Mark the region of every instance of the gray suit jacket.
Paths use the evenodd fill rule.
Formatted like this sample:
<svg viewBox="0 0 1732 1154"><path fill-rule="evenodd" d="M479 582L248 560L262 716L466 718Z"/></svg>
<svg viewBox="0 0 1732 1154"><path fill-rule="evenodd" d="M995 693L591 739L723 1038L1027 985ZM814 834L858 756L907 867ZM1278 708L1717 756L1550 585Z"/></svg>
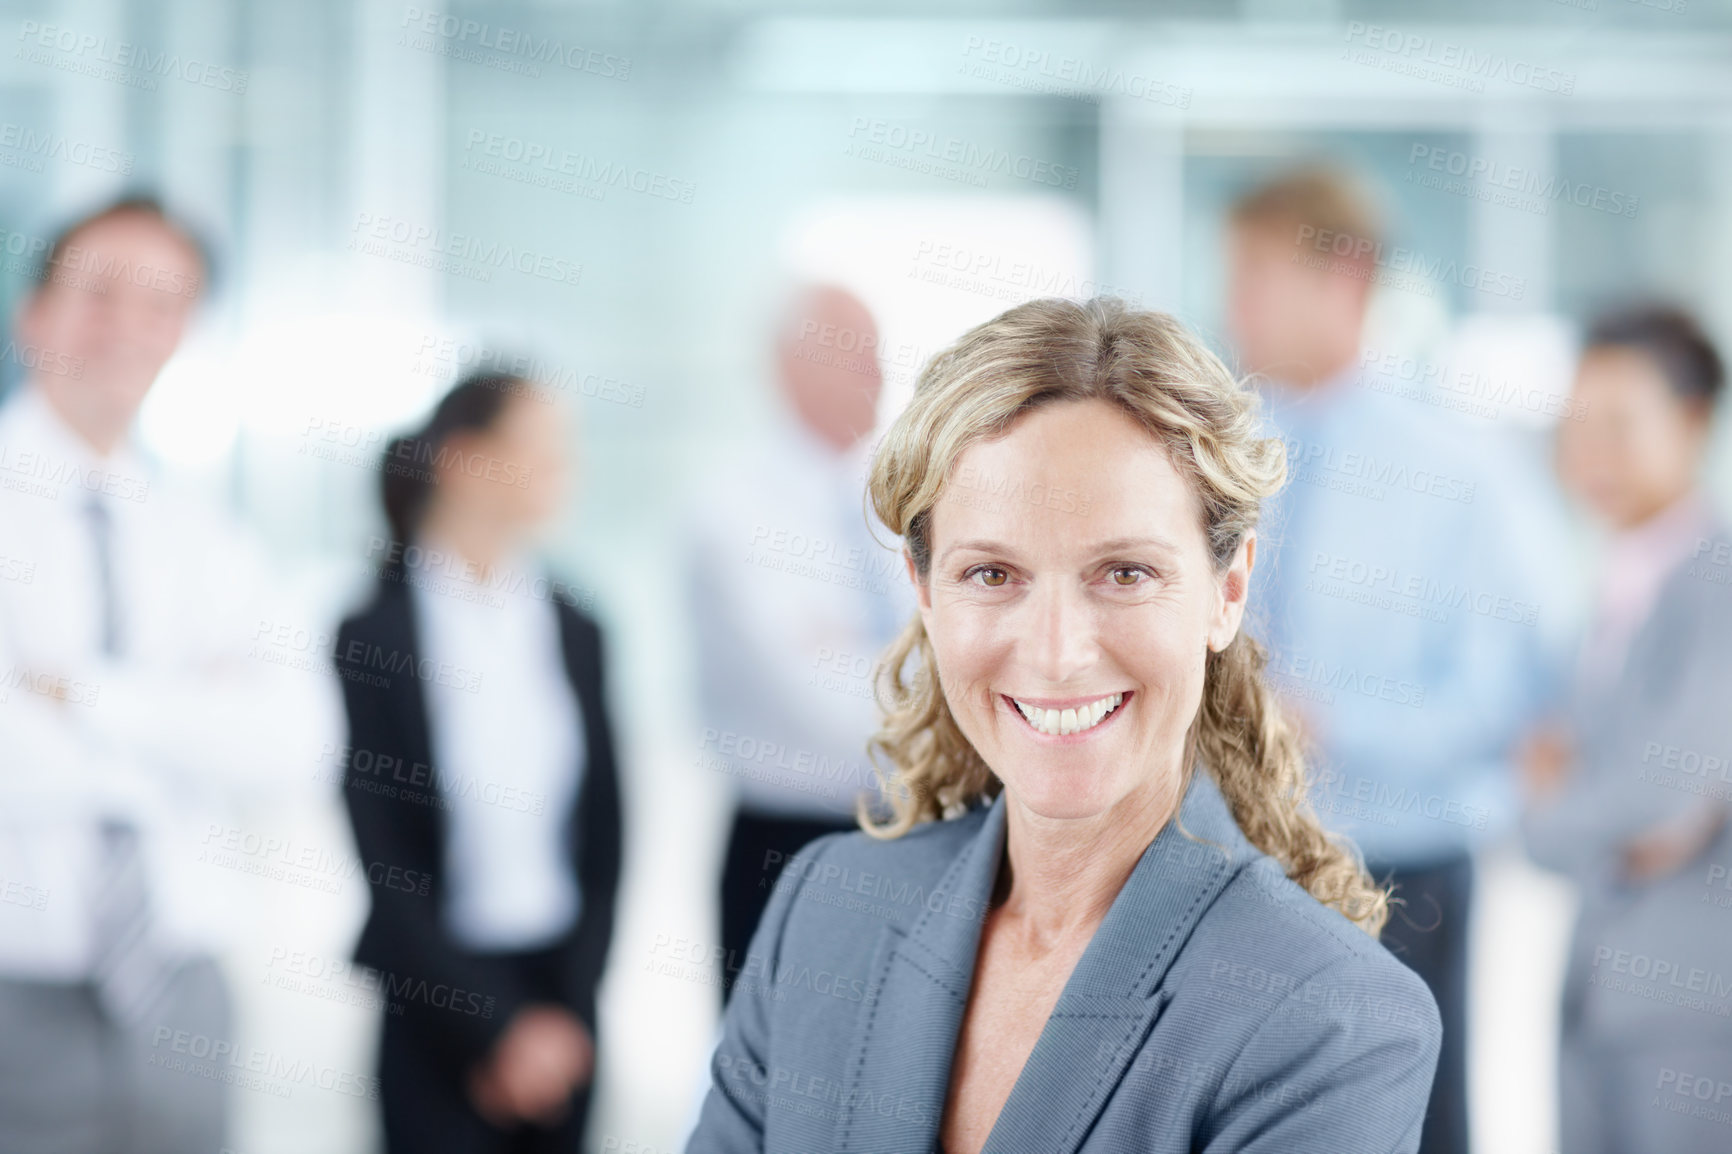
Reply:
<svg viewBox="0 0 1732 1154"><path fill-rule="evenodd" d="M1436 1007L1424 983L1363 932L1307 894L1243 837L1212 777L1198 771L1180 807L1181 831L1170 821L1146 850L1073 972L991 1134L986 1152L1366 1154L1415 1151L1442 1035ZM980 934L1004 845L1004 799L954 820L930 823L888 843L856 833L820 838L786 867L740 971L712 1066L712 1085L688 1150L693 1154L930 1153L934 1151Z"/></svg>
<svg viewBox="0 0 1732 1154"><path fill-rule="evenodd" d="M1622 874L1622 848L1647 829L1700 808L1727 809L1732 797L1732 538L1720 527L1664 583L1651 614L1632 638L1621 674L1604 690L1578 693L1569 710L1578 764L1560 795L1525 814L1523 825L1528 850L1539 864L1571 874L1583 893L1566 975L1562 1025L1566 1038L1621 1046L1644 1041L1712 1040L1732 1047L1732 823L1698 859L1669 876L1634 885Z"/></svg>

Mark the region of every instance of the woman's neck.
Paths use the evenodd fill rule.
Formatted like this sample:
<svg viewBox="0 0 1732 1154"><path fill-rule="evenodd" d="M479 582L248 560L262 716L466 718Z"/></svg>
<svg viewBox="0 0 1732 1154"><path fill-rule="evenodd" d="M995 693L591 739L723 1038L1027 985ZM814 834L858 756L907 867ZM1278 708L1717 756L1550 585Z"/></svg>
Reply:
<svg viewBox="0 0 1732 1154"><path fill-rule="evenodd" d="M1007 795L1006 865L1010 873L1010 890L999 913L1015 922L1031 942L1037 944L1092 937L1145 851L1178 808L1178 774L1163 775L1147 789L1127 797L1105 813L1082 819L1052 819L1034 813Z"/></svg>

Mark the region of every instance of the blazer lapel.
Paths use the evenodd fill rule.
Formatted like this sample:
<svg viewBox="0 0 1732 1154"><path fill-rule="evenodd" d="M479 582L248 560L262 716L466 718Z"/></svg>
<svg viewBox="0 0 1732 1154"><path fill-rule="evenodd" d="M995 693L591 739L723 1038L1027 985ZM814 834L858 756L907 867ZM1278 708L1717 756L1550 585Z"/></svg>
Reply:
<svg viewBox="0 0 1732 1154"><path fill-rule="evenodd" d="M1249 855L1249 848L1214 780L1199 765L1182 801L1178 823L1169 821L1142 856L1074 970L987 1140L982 1154L1037 1150L1046 1154L1071 1154L1078 1149L1169 999L1154 993L1200 918Z"/></svg>
<svg viewBox="0 0 1732 1154"><path fill-rule="evenodd" d="M389 707L395 716L405 758L413 766L428 766L428 791L437 792L441 768L436 762L428 717L424 684L418 676L395 674L386 692ZM379 643L396 657L405 660L411 669L419 668L419 631L409 586L398 582L386 582L381 585ZM400 821L414 828L413 836L433 864L442 862L445 822L443 805L402 805ZM441 867L429 866L438 873Z"/></svg>
<svg viewBox="0 0 1732 1154"><path fill-rule="evenodd" d="M433 761L431 735L422 680L412 674L394 676L389 690L391 702L410 754L431 766ZM405 584L391 584L381 599L382 607L388 606L388 614L382 614L382 640L392 650L393 660L406 662L412 671L419 666L419 632L409 587Z"/></svg>
<svg viewBox="0 0 1732 1154"><path fill-rule="evenodd" d="M1004 808L1002 797L989 807L977 832L934 889L924 896L921 915L906 933L888 924L880 933L840 1100L833 1149L861 1154L931 1154L946 1100L954 1051L968 997L982 922L988 907L1003 848Z"/></svg>

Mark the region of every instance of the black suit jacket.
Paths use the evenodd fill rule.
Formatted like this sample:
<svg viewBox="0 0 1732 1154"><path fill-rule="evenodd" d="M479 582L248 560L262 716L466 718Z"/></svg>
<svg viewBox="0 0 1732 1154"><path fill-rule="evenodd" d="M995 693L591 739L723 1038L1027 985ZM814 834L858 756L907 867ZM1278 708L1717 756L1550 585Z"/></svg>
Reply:
<svg viewBox="0 0 1732 1154"><path fill-rule="evenodd" d="M390 572L380 581L372 604L342 624L333 659L343 687L350 732L343 793L358 847L368 867L372 906L355 953L356 960L379 971L389 1013L401 1014L454 1071L465 1069L489 1051L517 1009L532 998L511 958L466 951L447 935L441 919L444 897L444 806L431 745L423 678L437 674L422 664L409 587ZM561 597L555 601L565 668L581 707L587 762L568 821L575 873L582 893L581 915L572 930L556 945L561 1001L594 1030L595 995L613 931L621 856L621 813L613 740L605 699L601 632L595 622Z"/></svg>

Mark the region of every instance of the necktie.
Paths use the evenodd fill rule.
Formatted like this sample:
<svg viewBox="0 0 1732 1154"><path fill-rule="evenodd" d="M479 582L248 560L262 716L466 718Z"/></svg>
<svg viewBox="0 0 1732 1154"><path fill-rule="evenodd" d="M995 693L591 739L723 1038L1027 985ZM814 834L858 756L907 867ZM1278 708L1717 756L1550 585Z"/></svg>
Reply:
<svg viewBox="0 0 1732 1154"><path fill-rule="evenodd" d="M178 961L156 938L138 829L127 821L109 818L100 825L99 864L92 897L93 957L91 974L99 1000L113 1019L127 1025L137 1025L165 990ZM100 600L100 637L103 653L112 658L120 655L121 627L110 512L94 495L86 508L92 534Z"/></svg>
<svg viewBox="0 0 1732 1154"><path fill-rule="evenodd" d="M131 1027L140 1023L167 987L180 960L156 939L138 830L128 822L110 820L101 825L101 860L92 905L94 954L91 972L99 1001L114 1020Z"/></svg>
<svg viewBox="0 0 1732 1154"><path fill-rule="evenodd" d="M99 497L93 495L85 508L91 527L100 601L100 634L102 650L106 656L113 657L119 655L121 626L117 587L114 571L112 518L109 510Z"/></svg>

